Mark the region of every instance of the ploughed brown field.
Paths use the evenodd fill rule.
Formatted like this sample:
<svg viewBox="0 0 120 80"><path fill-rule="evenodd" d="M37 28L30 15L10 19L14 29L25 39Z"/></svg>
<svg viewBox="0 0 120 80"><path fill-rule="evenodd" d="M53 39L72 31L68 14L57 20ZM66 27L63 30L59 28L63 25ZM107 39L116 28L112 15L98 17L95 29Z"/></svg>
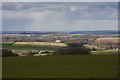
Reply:
<svg viewBox="0 0 120 80"><path fill-rule="evenodd" d="M120 39L120 38L96 38L98 39L94 42L107 42L118 43L118 42Z"/></svg>

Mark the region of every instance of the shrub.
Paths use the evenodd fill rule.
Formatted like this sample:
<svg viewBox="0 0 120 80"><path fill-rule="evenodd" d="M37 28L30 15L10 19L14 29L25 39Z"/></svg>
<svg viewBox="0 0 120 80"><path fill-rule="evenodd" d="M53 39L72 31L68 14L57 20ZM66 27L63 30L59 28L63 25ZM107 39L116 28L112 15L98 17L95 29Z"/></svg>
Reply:
<svg viewBox="0 0 120 80"><path fill-rule="evenodd" d="M2 57L6 57L13 56L17 56L17 54L14 54L11 50L3 49L2 50Z"/></svg>

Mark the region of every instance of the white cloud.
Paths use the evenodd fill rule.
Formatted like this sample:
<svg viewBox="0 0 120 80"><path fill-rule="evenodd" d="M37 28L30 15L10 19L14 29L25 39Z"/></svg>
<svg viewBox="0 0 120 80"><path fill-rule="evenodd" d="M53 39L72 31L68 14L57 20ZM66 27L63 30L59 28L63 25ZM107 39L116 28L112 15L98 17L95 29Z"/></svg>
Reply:
<svg viewBox="0 0 120 80"><path fill-rule="evenodd" d="M78 20L80 21L76 21L74 25L75 26L77 26L73 28L76 29L78 28L82 30L87 30L85 29L90 30L118 30L118 21L116 20Z"/></svg>
<svg viewBox="0 0 120 80"><path fill-rule="evenodd" d="M27 18L31 19L38 18L43 19L43 17L47 15L45 14L50 12L45 11L41 12L28 12L14 11L7 11L9 12L4 11L2 15L4 19L5 17L6 19L9 18L9 19L12 18L10 19L15 18L19 18L17 19L22 18Z"/></svg>
<svg viewBox="0 0 120 80"><path fill-rule="evenodd" d="M57 12L53 11L55 12L44 11L42 12L34 13L30 13L26 14L26 15L25 17L24 13L16 14L17 18L19 17L17 16L22 17L31 18L33 21L27 25L24 26L24 30L37 31L35 30L42 31L65 31L80 30L109 30L109 29L113 30L117 30L117 26L118 26L117 20L67 20L63 18L66 16L63 12L62 14L62 12L57 14ZM14 13L13 15L15 15Z"/></svg>
<svg viewBox="0 0 120 80"><path fill-rule="evenodd" d="M35 30L42 31L77 31L82 30L80 31L85 30L117 30L118 28L118 24L117 20L80 20L72 22L69 22L65 20L61 20L60 18L52 18L52 19L48 21L44 20L42 20L38 18L39 19L35 19L35 21L29 25L26 26L26 30L30 30L33 31L31 30L35 31L33 30L37 31Z"/></svg>
<svg viewBox="0 0 120 80"><path fill-rule="evenodd" d="M45 12L41 13L30 13L26 14L26 16L23 15L24 16L20 16L22 15L22 13L19 15L17 14L17 19L18 17L19 16L19 18L22 17L31 18L32 20L32 22L26 25L22 25L24 26L24 30L31 31L65 31L80 30L109 30L109 29L113 30L117 30L118 25L117 20L69 20L69 21L63 18L65 17L64 13L62 16L61 14L63 13L55 14L58 12ZM17 25L9 27L13 29L11 30L16 30L20 29L20 27L19 29L20 25L16 26ZM9 31L9 28L8 29Z"/></svg>
<svg viewBox="0 0 120 80"><path fill-rule="evenodd" d="M73 11L81 11L89 9L89 6L87 5L80 5L82 6L78 5L80 6L72 5L74 6L70 6L70 10Z"/></svg>

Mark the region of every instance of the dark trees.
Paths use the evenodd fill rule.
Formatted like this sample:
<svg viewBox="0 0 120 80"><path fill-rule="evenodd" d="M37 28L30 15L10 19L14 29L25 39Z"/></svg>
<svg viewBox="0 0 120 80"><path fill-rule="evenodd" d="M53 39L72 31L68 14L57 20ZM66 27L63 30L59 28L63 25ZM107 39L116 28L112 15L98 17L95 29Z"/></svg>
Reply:
<svg viewBox="0 0 120 80"><path fill-rule="evenodd" d="M53 55L89 55L90 53L91 52L87 49L83 48L60 48L62 49L58 49Z"/></svg>

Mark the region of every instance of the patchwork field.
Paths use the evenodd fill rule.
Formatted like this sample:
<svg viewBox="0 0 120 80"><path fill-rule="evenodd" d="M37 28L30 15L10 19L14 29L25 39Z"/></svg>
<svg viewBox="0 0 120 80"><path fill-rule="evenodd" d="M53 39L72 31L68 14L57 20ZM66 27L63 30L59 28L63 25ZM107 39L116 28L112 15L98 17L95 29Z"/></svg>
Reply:
<svg viewBox="0 0 120 80"><path fill-rule="evenodd" d="M22 50L23 51L36 50L36 51L41 50L49 50L54 51L58 48L56 46L52 47L53 46L45 46L44 47L43 42L37 42L41 44L37 44L35 41L35 43L33 42L29 43L31 42L17 42L13 44L13 42L1 42L0 45L2 45L2 48L11 49L9 50L17 51L17 50L21 51ZM98 54L96 55L101 54L118 54L119 51L120 53L120 50L100 50L96 51L94 51L90 52L94 55ZM85 45L85 47L87 47L92 48L96 46ZM65 44L63 43L60 44L64 44L65 47ZM55 43L58 44L60 43ZM46 43L47 45L47 42ZM11 45L12 44L14 45Z"/></svg>
<svg viewBox="0 0 120 80"><path fill-rule="evenodd" d="M118 77L118 55L87 55L81 56L77 55L75 56L71 55L68 55L64 56L53 56L35 57L4 57L2 61L3 61L3 78L103 78L101 77L107 78L111 78Z"/></svg>

